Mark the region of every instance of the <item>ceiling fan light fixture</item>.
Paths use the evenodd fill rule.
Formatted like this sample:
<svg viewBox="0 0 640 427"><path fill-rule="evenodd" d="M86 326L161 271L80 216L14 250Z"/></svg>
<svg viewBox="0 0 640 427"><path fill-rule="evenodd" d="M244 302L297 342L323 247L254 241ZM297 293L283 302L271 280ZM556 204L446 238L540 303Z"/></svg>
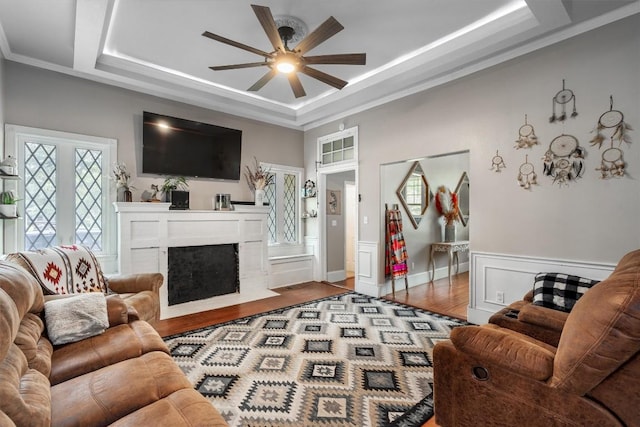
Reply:
<svg viewBox="0 0 640 427"><path fill-rule="evenodd" d="M286 74L293 72L296 68L294 64L293 64L289 62L281 61L277 63L276 67L279 72Z"/></svg>
<svg viewBox="0 0 640 427"><path fill-rule="evenodd" d="M276 69L281 73L288 74L297 70L299 62L299 59L295 56L296 55L289 53L279 55L275 62Z"/></svg>

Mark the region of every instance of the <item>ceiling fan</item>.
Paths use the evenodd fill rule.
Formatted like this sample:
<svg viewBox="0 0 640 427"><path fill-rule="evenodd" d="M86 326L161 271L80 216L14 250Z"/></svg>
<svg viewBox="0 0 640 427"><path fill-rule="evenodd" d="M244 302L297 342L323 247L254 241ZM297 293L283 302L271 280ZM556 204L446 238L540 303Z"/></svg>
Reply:
<svg viewBox="0 0 640 427"><path fill-rule="evenodd" d="M293 37L295 30L288 26L277 27L274 19L269 8L264 6L251 5L258 19L275 50L271 52L267 52L206 31L202 35L212 39L256 54L264 57L264 61L220 66L208 67L215 71L256 67L266 66L270 69L266 74L250 87L248 91L258 91L279 72L287 74L288 80L296 98L307 95L296 72L300 72L336 88L341 90L348 82L311 67L308 64L366 65L366 53L337 54L313 56L305 56L305 54L340 31L344 28L334 17L330 17L317 28L302 39L295 48L290 49L287 44Z"/></svg>

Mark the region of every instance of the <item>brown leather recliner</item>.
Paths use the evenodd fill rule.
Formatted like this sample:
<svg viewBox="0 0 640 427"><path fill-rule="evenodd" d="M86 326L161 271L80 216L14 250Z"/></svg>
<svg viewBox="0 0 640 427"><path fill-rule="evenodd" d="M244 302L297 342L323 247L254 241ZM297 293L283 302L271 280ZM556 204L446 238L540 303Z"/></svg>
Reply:
<svg viewBox="0 0 640 427"><path fill-rule="evenodd" d="M561 319L552 319L551 323L562 326L557 346L535 339L535 323L528 323L525 330L518 331L493 324L460 327L453 330L449 341L438 343L434 349L434 402L436 422L443 427L488 425L495 426L525 425L530 426L640 426L640 249L623 256L610 277L589 289L578 301L563 323ZM539 317L536 321L543 328L548 328Z"/></svg>

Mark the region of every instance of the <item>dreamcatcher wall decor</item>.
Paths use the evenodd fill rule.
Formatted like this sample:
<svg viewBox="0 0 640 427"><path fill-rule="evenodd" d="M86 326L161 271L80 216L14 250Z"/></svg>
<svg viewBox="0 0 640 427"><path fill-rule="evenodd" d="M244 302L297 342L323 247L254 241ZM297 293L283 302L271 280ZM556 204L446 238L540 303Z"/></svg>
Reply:
<svg viewBox="0 0 640 427"><path fill-rule="evenodd" d="M532 125L528 124L527 120L527 116L525 113L525 124L519 128L519 138L515 141L516 143L515 147L518 149L525 148L532 148L533 146L538 144L538 139L536 135L535 136L535 131Z"/></svg>
<svg viewBox="0 0 640 427"><path fill-rule="evenodd" d="M565 89L565 81L563 78L562 83L562 89L553 97L552 102L552 115L549 119L549 123L553 123L557 121L563 122L567 118L566 109L568 103L572 102L572 110L571 117L574 118L578 115L576 108L576 101L575 94L569 89ZM556 114L556 105L561 106L561 114L559 115Z"/></svg>
<svg viewBox="0 0 640 427"><path fill-rule="evenodd" d="M610 138L610 147L606 149L602 152L601 165L596 170L601 172L601 179L608 179L614 177L621 177L625 175L625 162L623 158L623 151L619 148L623 142L630 144L631 140L627 132L633 130L631 126L624 122L624 116L621 111L613 109L613 97L610 95L610 110L602 114L599 119L595 130L596 135L590 142L592 146L597 146L601 148L606 138L603 132L609 131L611 133ZM614 141L618 140L618 147L614 147Z"/></svg>
<svg viewBox="0 0 640 427"><path fill-rule="evenodd" d="M491 169L495 172L501 172L501 168L506 168L506 164L504 162L503 158L499 154L497 149L496 154L492 159L492 164Z"/></svg>
<svg viewBox="0 0 640 427"><path fill-rule="evenodd" d="M552 140L547 151L543 157L544 165L543 174L552 177L554 183L558 183L560 186L581 177L583 173L585 150L579 146L578 139L571 135L562 134Z"/></svg>
<svg viewBox="0 0 640 427"><path fill-rule="evenodd" d="M518 175L518 179L519 185L525 189L530 189L532 185L537 185L537 175L534 169L534 165L528 162L528 154L525 157L525 162L521 164Z"/></svg>

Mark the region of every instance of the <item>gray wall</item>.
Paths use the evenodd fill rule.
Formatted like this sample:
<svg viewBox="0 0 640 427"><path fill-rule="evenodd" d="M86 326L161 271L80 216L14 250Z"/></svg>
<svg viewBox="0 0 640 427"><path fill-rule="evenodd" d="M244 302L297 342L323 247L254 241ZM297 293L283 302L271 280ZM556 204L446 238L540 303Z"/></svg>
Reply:
<svg viewBox="0 0 640 427"><path fill-rule="evenodd" d="M360 113L338 119L334 122L305 132L305 163L308 171L314 167L317 138L337 131L339 123L359 129L359 191L362 195L359 211L359 240L383 242L384 228L381 212L381 164L466 150L470 151L471 202L471 250L598 262L616 262L624 253L640 247L640 59L640 16L636 15L427 91ZM631 134L634 142L624 148L628 174L623 179L601 180L594 168L599 166L601 151L589 145L599 116L609 108L609 95L614 95L615 108L623 112L628 122L636 129ZM575 135L587 152L585 177L562 188L542 174L542 157L551 140L562 133ZM578 116L563 123L549 124L552 97L562 88L562 79L576 93ZM514 144L526 113L541 143L530 150L515 150ZM525 153L535 166L540 184L527 192L517 184L518 167L525 161ZM498 174L489 169L497 149L504 158L507 168ZM368 225L362 222L364 215L370 219ZM381 265L384 259L382 249L379 255Z"/></svg>
<svg viewBox="0 0 640 427"><path fill-rule="evenodd" d="M223 113L192 106L61 74L6 61L5 66L6 94L4 123L112 138L118 139L118 160L125 162L133 177L134 193L134 201L138 201L142 190L147 189L154 183L162 183L164 177L154 176L139 176L141 158L142 112L147 111L243 130L242 165L252 165L254 155L259 161L303 167L303 132L237 117ZM229 182L206 180L189 180L191 209L212 209L212 197L217 193L230 193L233 200L254 200L245 180L241 178L240 182Z"/></svg>

